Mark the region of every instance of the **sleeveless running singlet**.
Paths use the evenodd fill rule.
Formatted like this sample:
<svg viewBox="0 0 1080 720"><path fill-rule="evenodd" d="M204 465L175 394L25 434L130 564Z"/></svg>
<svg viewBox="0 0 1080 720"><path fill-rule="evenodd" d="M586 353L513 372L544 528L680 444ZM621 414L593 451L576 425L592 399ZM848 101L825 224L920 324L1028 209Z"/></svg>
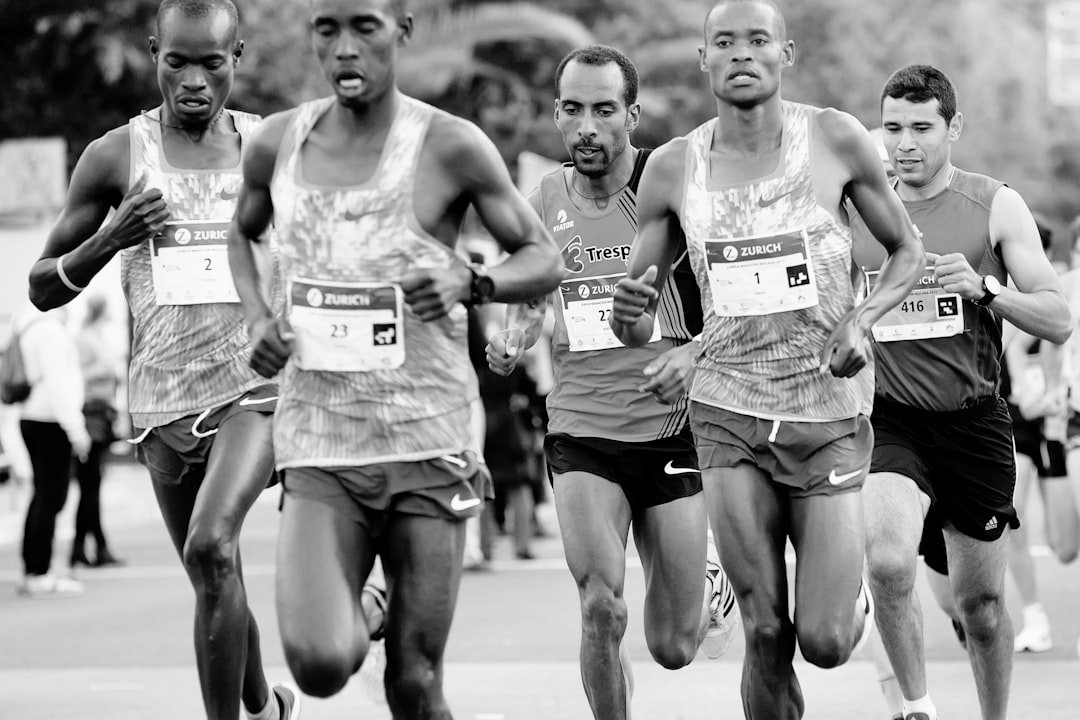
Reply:
<svg viewBox="0 0 1080 720"><path fill-rule="evenodd" d="M894 402L930 411L951 411L967 407L997 392L1000 381L1002 347L1000 318L989 308L983 308L937 289L930 271L919 285L926 288L920 297L919 289L875 326L879 331L875 349L877 376L876 394ZM931 199L903 203L921 235L926 251L940 254L963 253L972 267L981 275L991 274L1006 283L1005 267L989 236L989 216L993 197L1004 184L992 178L955 169L946 190ZM946 336L891 340L880 335L880 326L898 325L921 308L929 320L940 322L947 318L956 322L955 333ZM854 253L857 266L868 271L878 270L885 258L883 249L872 237L861 217L852 212L851 223L856 240Z"/></svg>
<svg viewBox="0 0 1080 720"><path fill-rule="evenodd" d="M414 180L423 142L436 109L399 93L397 114L387 137L377 169L367 183L350 187L316 186L305 180L300 151L313 127L336 101L327 97L298 107L282 141L271 189L290 321L297 336L296 348L284 371L273 433L277 467L358 466L387 462L422 460L460 452L470 447L470 403L478 396L477 381L467 351L467 310L460 304L438 321L425 322L408 310L398 281L414 268L446 268L459 261L450 248L422 231L414 214Z"/></svg>
<svg viewBox="0 0 1080 720"><path fill-rule="evenodd" d="M130 148L129 183L133 185L143 173L147 175L147 188L160 188L171 217L164 235L121 252L121 280L133 319L129 390L129 408L135 428L157 427L237 397L266 381L248 366L250 344L227 260L227 234L242 181L240 162L232 168L209 170L178 169L170 165L163 152L161 126L154 118L140 115L129 120ZM261 120L257 115L228 110L243 144Z"/></svg>
<svg viewBox="0 0 1080 720"><path fill-rule="evenodd" d="M811 178L811 128L815 108L785 101L781 156L776 170L770 176L734 186L710 188L709 159L716 119L707 122L687 135L685 190L681 216L691 259L701 290L705 314L702 356L698 359L690 399L763 419L798 421L826 421L850 418L869 410L874 370L866 368L850 380L819 372L820 355L827 337L854 304L850 233L828 210L817 203Z"/></svg>
<svg viewBox="0 0 1080 720"><path fill-rule="evenodd" d="M568 274L554 295L555 321L552 345L555 385L547 399L550 431L581 437L597 437L628 442L645 442L678 434L688 422L688 404L685 396L670 406L657 402L652 394L638 390L647 379L642 370L665 351L688 341L701 330L700 296L686 260L685 242L680 235L679 261L661 292L653 341L643 347L629 348L621 344L607 325L615 286L626 273L626 263L637 228L636 190L649 151L640 151L628 186L602 212L577 208L568 192L574 168L569 164L543 177L538 191L541 216L560 246Z"/></svg>

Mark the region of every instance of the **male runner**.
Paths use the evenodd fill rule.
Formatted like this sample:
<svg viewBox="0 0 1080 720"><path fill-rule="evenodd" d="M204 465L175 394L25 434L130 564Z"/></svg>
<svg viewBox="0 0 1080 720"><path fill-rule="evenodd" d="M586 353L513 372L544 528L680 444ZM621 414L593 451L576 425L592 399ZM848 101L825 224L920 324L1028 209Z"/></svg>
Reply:
<svg viewBox="0 0 1080 720"><path fill-rule="evenodd" d="M951 162L951 146L961 135L962 123L952 82L936 68L913 64L894 73L883 88L881 104L885 142L897 176L896 192L921 233L929 264L914 292L874 327L877 385L873 416L875 443L870 479L866 485L867 553L879 629L904 695L904 715L907 720L936 720L936 710L927 692L921 616L913 588L918 544L930 509L944 526L949 571L985 720L1002 720L1006 715L1013 647L1011 624L1004 602L1004 572L1008 544L1006 526L1019 526L1012 501L1015 478L1012 426L1004 399L999 396L1002 318L1034 336L1062 344L1071 332L1070 314L1058 278L1043 252L1034 220L1020 196L997 180L956 169ZM857 263L869 273L871 287L883 257L868 239L864 215L852 217ZM1009 275L1016 289L1004 285Z"/></svg>
<svg viewBox="0 0 1080 720"><path fill-rule="evenodd" d="M612 328L626 344L641 345L651 337L659 297L677 248L666 231L671 218L681 220L705 313L703 341L690 392L692 420L712 527L717 534L723 563L738 596L747 648L741 688L747 718L796 718L803 713L803 696L792 666L796 639L804 657L821 668L845 663L860 639L869 636L870 598L860 584L864 545L861 489L873 444L868 415L872 380L866 330L907 293L923 263L922 248L886 179L869 133L848 114L782 101L781 72L793 64L794 50L779 9L770 0L724 0L708 13L700 62L717 100L717 118L657 149L646 168L639 193L637 235L627 271L615 294ZM862 303L855 302L845 204L848 199L858 207L891 257L877 287ZM785 546L789 537L797 554L794 621L789 610Z"/></svg>
<svg viewBox="0 0 1080 720"><path fill-rule="evenodd" d="M267 378L284 368L274 434L275 454L285 487L277 569L277 608L287 663L303 691L323 698L339 692L359 667L371 642L360 593L377 553L388 584L385 684L391 713L398 718L450 718L442 687L442 660L460 581L466 518L477 514L490 485L470 447L470 406L477 396L476 378L467 353L466 303L523 301L554 289L563 274L558 250L514 185L493 144L473 125L399 93L394 80L398 51L411 38L412 20L399 0L312 0L310 26L315 52L334 94L267 119L245 156L243 188L230 234L232 267L254 342L251 365ZM252 253L272 218L280 239L282 275L286 283L287 316L277 318L258 291ZM510 258L490 270L468 265L453 252L464 213L471 205Z"/></svg>
<svg viewBox="0 0 1080 720"><path fill-rule="evenodd" d="M645 636L654 659L671 670L690 663L710 621L709 603L714 595L716 623L705 652L719 658L735 630L734 597L718 562L705 574L707 518L688 415L685 389L697 343L691 339L701 331L700 296L688 264L681 260L660 302L662 322L643 348L624 348L607 324L614 284L623 276L635 228L636 188L650 151L635 149L628 138L640 119L637 69L624 54L607 46L588 46L567 54L556 71L555 119L572 162L546 176L529 200L561 247L567 275L554 297L556 306L553 342L554 388L548 396L549 430L544 447L567 561L578 587L581 609L581 674L595 718L629 718L629 667L620 667L620 646L628 622L624 593L626 541L632 523L646 579ZM509 374L540 333L546 301L512 308L509 328L491 337L487 362L496 373ZM685 242L674 226L680 253L685 259ZM702 611L703 579L708 579Z"/></svg>
<svg viewBox="0 0 1080 720"><path fill-rule="evenodd" d="M205 709L209 718L236 720L242 703L252 717L267 719L296 717L300 695L281 685L271 694L262 671L258 632L242 583L238 542L243 518L272 476L271 424L277 389L246 366L250 345L227 262L226 233L241 183L241 144L249 140L258 117L225 109L243 44L237 37L237 11L231 0L165 0L158 9L156 37L149 38L163 105L141 115L90 144L75 167L65 207L30 278L32 301L42 309L65 304L77 295L114 255L121 254L123 285L134 321L128 403L138 442L137 453L150 472L159 507L196 594L195 649ZM111 220L102 226L111 207L117 209Z"/></svg>

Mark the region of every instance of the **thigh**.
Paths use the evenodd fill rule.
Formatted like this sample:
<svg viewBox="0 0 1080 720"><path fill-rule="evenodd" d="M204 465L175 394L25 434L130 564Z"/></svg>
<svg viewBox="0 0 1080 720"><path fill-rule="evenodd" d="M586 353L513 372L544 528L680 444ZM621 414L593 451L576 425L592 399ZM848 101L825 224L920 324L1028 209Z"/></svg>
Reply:
<svg viewBox="0 0 1080 720"><path fill-rule="evenodd" d="M931 500L910 477L896 472L874 472L869 475L862 492L866 535L866 550L872 560L878 559L892 563L909 564L913 573L916 564L925 518L930 507Z"/></svg>
<svg viewBox="0 0 1080 720"><path fill-rule="evenodd" d="M737 594L742 612L752 620L788 616L788 590L785 557L789 519L787 488L771 481L763 471L747 462L728 468L707 468L702 471L709 522L718 541L722 564Z"/></svg>
<svg viewBox="0 0 1080 720"><path fill-rule="evenodd" d="M945 525L945 537L949 559L949 575L960 609L988 598L1003 598L1009 536L1007 530L994 540L983 540L970 537L950 524Z"/></svg>
<svg viewBox="0 0 1080 720"><path fill-rule="evenodd" d="M859 491L834 495L793 498L791 502L791 535L796 555L795 603L799 625L849 627L854 613L863 567L865 539L862 495Z"/></svg>
<svg viewBox="0 0 1080 720"><path fill-rule="evenodd" d="M198 493L189 529L189 535L204 531L216 536L238 537L243 519L259 495L265 488L273 472L272 431L272 416L251 412L242 412L232 417L220 427L210 451L205 474Z"/></svg>
<svg viewBox="0 0 1080 720"><path fill-rule="evenodd" d="M408 664L416 654L436 664L441 661L453 617L461 578L466 526L466 522L413 514L392 513L380 543L382 564L388 587L388 612L386 634L388 662L399 667L404 663Z"/></svg>
<svg viewBox="0 0 1080 720"><path fill-rule="evenodd" d="M630 505L621 487L615 483L593 474L580 471L553 474L553 492L567 564L580 589L589 581L598 579L606 586L612 588L617 596L621 596L624 584L626 543L632 516Z"/></svg>
<svg viewBox="0 0 1080 720"><path fill-rule="evenodd" d="M646 584L646 618L662 618L677 622L682 620L693 625L700 619L704 589L707 525L704 494L697 494L645 509L633 521L635 541L644 569Z"/></svg>
<svg viewBox="0 0 1080 720"><path fill-rule="evenodd" d="M374 546L364 527L345 514L320 501L286 494L282 507L277 548L276 579L276 605L283 644L290 653L329 652L334 649L347 653L352 653L357 631L361 589L374 561Z"/></svg>

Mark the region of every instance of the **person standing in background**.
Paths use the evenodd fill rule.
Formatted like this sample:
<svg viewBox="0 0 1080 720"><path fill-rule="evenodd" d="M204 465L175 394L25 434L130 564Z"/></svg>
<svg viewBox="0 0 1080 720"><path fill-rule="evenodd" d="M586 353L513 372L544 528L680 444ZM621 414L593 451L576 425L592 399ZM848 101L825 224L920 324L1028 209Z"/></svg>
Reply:
<svg viewBox="0 0 1080 720"><path fill-rule="evenodd" d="M33 472L33 494L27 511L22 547L25 579L17 588L18 594L29 597L68 596L81 595L84 589L81 583L69 577L62 577L50 572L56 519L66 501L69 487L72 455L85 459L92 445L82 414L84 386L74 339L65 324L66 310L59 309L43 313L28 306L15 319L13 332L19 334L24 363L32 389L21 409L20 427Z"/></svg>
<svg viewBox="0 0 1080 720"><path fill-rule="evenodd" d="M100 506L100 492L105 457L112 442L116 440L113 427L117 417L116 394L119 381L117 354L107 335L107 304L103 296L95 296L88 299L86 318L75 339L85 387L83 411L86 428L91 440L90 448L85 459L80 458L75 469L80 491L70 562L72 567L79 565L100 567L123 563L111 553L103 531ZM85 545L87 536L93 536L95 543L95 554L92 561L87 555Z"/></svg>

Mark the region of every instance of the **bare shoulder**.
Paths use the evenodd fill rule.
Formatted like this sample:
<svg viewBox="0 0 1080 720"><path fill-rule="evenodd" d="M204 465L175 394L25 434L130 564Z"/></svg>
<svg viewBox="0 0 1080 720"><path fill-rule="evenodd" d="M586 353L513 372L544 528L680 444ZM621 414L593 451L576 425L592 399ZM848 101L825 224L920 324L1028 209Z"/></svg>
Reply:
<svg viewBox="0 0 1080 720"><path fill-rule="evenodd" d="M129 125L125 124L109 131L89 144L80 157L76 170L78 181L87 183L102 193L118 192L122 195L126 192L129 181L130 145Z"/></svg>
<svg viewBox="0 0 1080 720"><path fill-rule="evenodd" d="M814 123L815 137L828 149L838 156L843 157L852 157L869 142L869 134L865 127L851 114L832 108L826 108L817 108L814 112Z"/></svg>
<svg viewBox="0 0 1080 720"><path fill-rule="evenodd" d="M296 108L272 114L262 120L256 128L251 142L252 150L261 153L270 153L275 155L284 137L290 122L296 113Z"/></svg>
<svg viewBox="0 0 1080 720"><path fill-rule="evenodd" d="M677 180L682 178L685 168L685 158L689 142L685 135L671 139L655 149L648 159L646 169L653 178Z"/></svg>
<svg viewBox="0 0 1080 720"><path fill-rule="evenodd" d="M436 109L430 123L425 144L441 161L452 167L464 162L469 162L473 153L481 149L494 148L493 144L478 126L467 120Z"/></svg>

